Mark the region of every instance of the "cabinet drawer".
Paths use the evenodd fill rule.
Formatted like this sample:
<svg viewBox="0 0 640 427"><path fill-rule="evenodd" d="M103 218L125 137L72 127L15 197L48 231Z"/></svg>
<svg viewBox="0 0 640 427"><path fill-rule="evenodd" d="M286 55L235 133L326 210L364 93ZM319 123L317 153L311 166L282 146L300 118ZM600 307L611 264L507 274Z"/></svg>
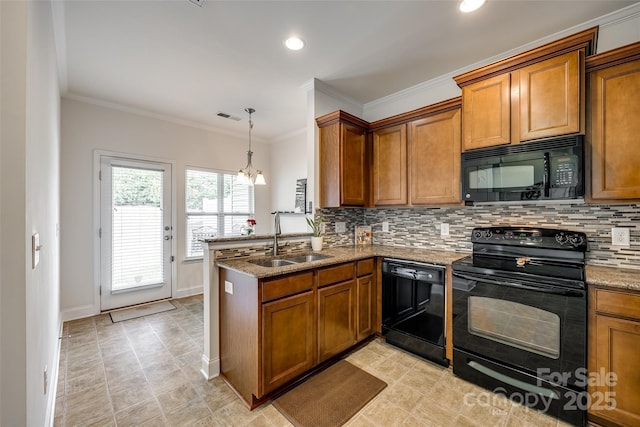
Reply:
<svg viewBox="0 0 640 427"><path fill-rule="evenodd" d="M348 263L332 267L330 267L318 270L318 285L319 287L348 280L354 278L354 271L355 263Z"/></svg>
<svg viewBox="0 0 640 427"><path fill-rule="evenodd" d="M357 276L360 277L365 275L370 274L374 271L374 260L372 257L371 259L361 260L357 262Z"/></svg>
<svg viewBox="0 0 640 427"><path fill-rule="evenodd" d="M598 313L604 313L640 319L640 294L631 293L616 291L601 289L595 289L595 308Z"/></svg>
<svg viewBox="0 0 640 427"><path fill-rule="evenodd" d="M273 300L282 297L295 294L312 288L313 282L313 272L309 272L288 276L272 280L265 280L262 285L262 302Z"/></svg>

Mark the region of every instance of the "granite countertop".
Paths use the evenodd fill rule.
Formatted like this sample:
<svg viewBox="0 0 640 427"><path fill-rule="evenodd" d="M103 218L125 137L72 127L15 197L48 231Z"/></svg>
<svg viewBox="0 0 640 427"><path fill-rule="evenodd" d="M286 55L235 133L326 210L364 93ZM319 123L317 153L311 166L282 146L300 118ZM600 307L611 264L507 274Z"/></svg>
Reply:
<svg viewBox="0 0 640 427"><path fill-rule="evenodd" d="M222 259L217 261L219 267L230 269L259 278L269 277L299 271L345 262L368 258L376 256L380 256L427 263L445 266L468 255L469 253L440 251L416 248L397 247L378 245L368 245L366 246L355 246L328 248L322 250L321 254L331 256L325 259L315 261L276 267L264 267L248 262L250 258ZM295 254L284 254L276 258L284 257Z"/></svg>
<svg viewBox="0 0 640 427"><path fill-rule="evenodd" d="M273 234L251 234L253 235L248 235L229 237L218 237L201 239L202 242L207 243L218 243L235 242L239 242L261 240L273 240L274 237ZM313 233L290 233L286 234L282 234L278 235L278 239L285 239L307 237L311 237Z"/></svg>
<svg viewBox="0 0 640 427"><path fill-rule="evenodd" d="M640 270L618 268L616 267L610 267L587 265L586 268L586 280L589 285L603 286L605 287L630 290L636 290L640 291Z"/></svg>

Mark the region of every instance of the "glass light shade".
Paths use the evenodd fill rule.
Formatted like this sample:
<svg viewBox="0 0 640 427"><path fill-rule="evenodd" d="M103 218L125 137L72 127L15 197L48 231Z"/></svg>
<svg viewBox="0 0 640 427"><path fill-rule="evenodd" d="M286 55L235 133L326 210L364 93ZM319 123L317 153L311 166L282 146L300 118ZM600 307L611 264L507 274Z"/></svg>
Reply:
<svg viewBox="0 0 640 427"><path fill-rule="evenodd" d="M255 178L255 185L266 185L266 182L264 176L261 171L258 171L258 172Z"/></svg>

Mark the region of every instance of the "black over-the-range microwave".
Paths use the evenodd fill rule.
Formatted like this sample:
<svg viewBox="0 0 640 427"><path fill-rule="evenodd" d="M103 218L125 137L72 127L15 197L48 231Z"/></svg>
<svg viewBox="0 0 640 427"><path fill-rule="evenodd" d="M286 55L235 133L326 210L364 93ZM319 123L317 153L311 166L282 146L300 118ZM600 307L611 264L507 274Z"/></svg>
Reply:
<svg viewBox="0 0 640 427"><path fill-rule="evenodd" d="M462 197L466 204L482 202L514 202L579 200L584 198L584 144L582 134L544 139L518 144L479 149L462 153L461 162Z"/></svg>

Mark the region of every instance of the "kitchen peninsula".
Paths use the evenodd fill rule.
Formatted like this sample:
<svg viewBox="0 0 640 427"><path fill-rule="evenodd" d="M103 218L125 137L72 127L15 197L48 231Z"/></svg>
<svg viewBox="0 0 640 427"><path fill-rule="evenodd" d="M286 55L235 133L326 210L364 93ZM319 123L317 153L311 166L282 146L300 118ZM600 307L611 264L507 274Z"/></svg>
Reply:
<svg viewBox="0 0 640 427"><path fill-rule="evenodd" d="M340 342L320 342L316 358L314 344L312 361L306 361L310 368L373 334L380 332L380 322L379 261L384 256L445 266L449 270L452 262L464 257L465 253L447 252L413 248L381 246L348 246L329 248L322 251L323 259L274 267L266 267L250 262L256 258L264 258L272 253L272 236L252 236L227 239L210 239L205 242L205 345L202 363L202 372L208 379L225 372L225 362L220 343L224 328L225 315L221 312L221 295L237 295L252 288L254 293L248 299L247 304L253 304L253 320L258 327L259 303L274 301L280 297L294 294L303 295L312 289L314 299L319 288L318 296L329 301L332 296L350 298L356 311L356 302L369 298L370 313L364 310L358 313L352 312L354 340L350 342L350 337ZM279 249L282 255L278 258L309 252L309 235L281 235ZM251 389L247 384L232 385L248 406L256 406L251 392L238 392L238 388ZM284 384L276 378L272 386L261 386L260 397ZM233 319L234 325L227 325L235 331L246 331L247 325L238 326L240 319ZM308 300L307 309L314 313L320 303ZM269 282L272 295L262 287L258 296L258 283L263 284ZM308 324L311 339L321 326ZM257 384L257 380L253 377L250 382ZM353 278L353 289L349 287ZM362 325L371 324L369 329ZM356 338L356 328L360 331ZM255 339L252 344L259 345ZM245 285L245 280L252 285Z"/></svg>

